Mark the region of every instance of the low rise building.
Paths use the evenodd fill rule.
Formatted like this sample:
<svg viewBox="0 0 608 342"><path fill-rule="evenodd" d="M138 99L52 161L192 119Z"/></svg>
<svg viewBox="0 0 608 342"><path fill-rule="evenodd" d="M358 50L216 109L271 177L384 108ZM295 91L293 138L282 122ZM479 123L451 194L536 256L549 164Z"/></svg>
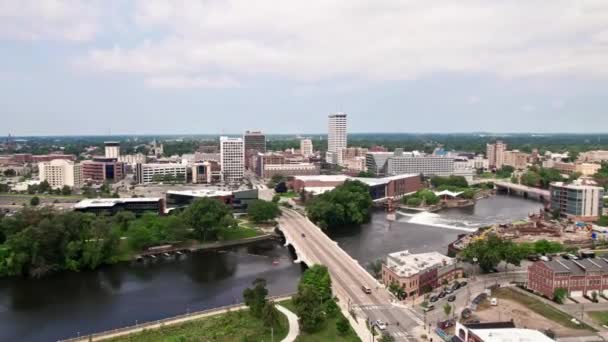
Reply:
<svg viewBox="0 0 608 342"><path fill-rule="evenodd" d="M584 152L579 154L578 159L579 161L588 162L597 162L608 161L608 150L593 150L595 151L590 151Z"/></svg>
<svg viewBox="0 0 608 342"><path fill-rule="evenodd" d="M164 199L160 198L139 198L109 198L87 199L81 201L74 205L74 210L80 212L93 213L97 215L113 215L121 211L130 211L137 215L141 215L145 213L156 213L160 215L165 213Z"/></svg>
<svg viewBox="0 0 608 342"><path fill-rule="evenodd" d="M541 332L536 330L521 328L516 328L512 320L505 322L495 322L469 323L456 322L455 335L451 342L508 342L551 342L555 341Z"/></svg>
<svg viewBox="0 0 608 342"><path fill-rule="evenodd" d="M123 179L125 175L125 164L112 158L96 158L96 159L84 161L81 164L83 176L83 180L97 183L110 182L114 182Z"/></svg>
<svg viewBox="0 0 608 342"><path fill-rule="evenodd" d="M214 189L202 189L200 190L187 190L179 191L171 190L166 192L166 200L168 207L175 208L180 208L188 206L195 200L203 198L211 198L216 199L232 207L236 211L242 212L246 211L248 204L258 199L258 190L256 189L239 190L235 191L229 191Z"/></svg>
<svg viewBox="0 0 608 342"><path fill-rule="evenodd" d="M600 294L608 295L608 259L604 258L582 259L577 260L565 259L556 257L549 261L537 261L528 267L528 278L527 285L529 289L548 298L553 298L555 290L559 288L565 289L570 297L581 297L585 295L589 295L593 292Z"/></svg>
<svg viewBox="0 0 608 342"><path fill-rule="evenodd" d="M264 165L263 178L271 178L275 175L280 175L288 177L290 176L311 175L320 175L320 167L318 164L306 163L299 163L297 164L268 164Z"/></svg>
<svg viewBox="0 0 608 342"><path fill-rule="evenodd" d="M560 173L569 175L575 173L579 173L583 176L591 176L595 174L601 168L601 164L587 163L578 163L580 162L575 163L557 162L553 161L551 167L559 171Z"/></svg>
<svg viewBox="0 0 608 342"><path fill-rule="evenodd" d="M312 140L310 139L301 139L300 142L300 152L304 157L308 157L313 155L314 153Z"/></svg>
<svg viewBox="0 0 608 342"><path fill-rule="evenodd" d="M551 204L551 209L558 211L562 217L577 221L595 221L601 216L603 205L603 199L604 193L603 188L595 186L578 184L566 184L562 182L555 182L550 184Z"/></svg>
<svg viewBox="0 0 608 342"><path fill-rule="evenodd" d="M389 254L385 263L382 267L382 282L387 286L393 283L397 284L405 291L407 298L415 298L429 292L445 283L456 279L462 277L462 268L458 267L456 260L437 252L432 252L413 254L406 250Z"/></svg>
<svg viewBox="0 0 608 342"><path fill-rule="evenodd" d="M143 164L147 162L147 156L141 153L137 153L135 154L119 155L118 160L120 162L131 165L135 165L139 163Z"/></svg>
<svg viewBox="0 0 608 342"><path fill-rule="evenodd" d="M522 152L518 150L508 150L503 152L503 161L502 165L506 166L510 166L518 170L522 170L526 168L528 164L528 160L530 159L530 154Z"/></svg>
<svg viewBox="0 0 608 342"><path fill-rule="evenodd" d="M136 179L139 184L148 184L161 182L170 180L180 182L186 182L187 174L187 165L172 163L156 163L142 164L136 164Z"/></svg>

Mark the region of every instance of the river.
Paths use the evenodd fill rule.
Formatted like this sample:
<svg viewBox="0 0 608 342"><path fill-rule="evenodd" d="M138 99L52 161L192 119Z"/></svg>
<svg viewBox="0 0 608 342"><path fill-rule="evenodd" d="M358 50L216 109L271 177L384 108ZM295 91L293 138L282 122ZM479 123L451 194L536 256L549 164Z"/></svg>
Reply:
<svg viewBox="0 0 608 342"><path fill-rule="evenodd" d="M184 313L222 306L242 301L242 291L257 277L266 278L271 296L294 292L302 270L300 265L292 263L292 257L286 248L275 242L265 242L260 245L234 248L215 252L203 252L182 256L180 260L163 258L153 262L111 265L98 270L75 273L66 272L39 280L19 279L0 279L0 341L51 341L131 325L140 322L160 319ZM399 215L396 221L388 222L383 211L374 212L370 223L331 235L341 247L364 265L391 252L407 249L416 252L436 250L445 253L448 245L458 235L492 223L525 218L529 212L536 211L541 207L541 203L516 197L499 196L478 201L475 207L445 210L435 214L422 213ZM272 263L278 259L278 266Z"/></svg>

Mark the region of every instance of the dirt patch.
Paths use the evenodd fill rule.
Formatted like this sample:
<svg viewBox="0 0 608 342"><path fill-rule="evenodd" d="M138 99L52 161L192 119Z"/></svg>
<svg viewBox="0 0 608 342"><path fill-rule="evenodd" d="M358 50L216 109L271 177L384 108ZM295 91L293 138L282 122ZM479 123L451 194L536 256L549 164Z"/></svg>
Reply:
<svg viewBox="0 0 608 342"><path fill-rule="evenodd" d="M519 303L505 299L499 299L499 306L489 306L484 310L474 312L474 316L483 322L498 321L507 321L512 319L518 328L527 328L542 331L549 329L553 330L558 337L588 336L593 333L586 330L567 328L532 311Z"/></svg>

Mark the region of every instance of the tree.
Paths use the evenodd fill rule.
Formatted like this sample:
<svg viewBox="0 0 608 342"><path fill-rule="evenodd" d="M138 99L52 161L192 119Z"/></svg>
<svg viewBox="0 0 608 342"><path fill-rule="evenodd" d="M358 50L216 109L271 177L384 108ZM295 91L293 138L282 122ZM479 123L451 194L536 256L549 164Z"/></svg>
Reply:
<svg viewBox="0 0 608 342"><path fill-rule="evenodd" d="M377 260L371 262L368 264L368 268L372 273L373 276L377 279L381 278L382 272L382 267L383 263L382 259L375 259Z"/></svg>
<svg viewBox="0 0 608 342"><path fill-rule="evenodd" d="M384 331L382 334L382 335L378 340L378 342L394 342L395 340L395 338L388 332Z"/></svg>
<svg viewBox="0 0 608 342"><path fill-rule="evenodd" d="M275 194L274 196L273 194L272 201L272 202L277 203L280 201L281 197L279 194Z"/></svg>
<svg viewBox="0 0 608 342"><path fill-rule="evenodd" d="M263 322L266 327L270 327L275 328L278 326L280 321L278 312L273 301L267 301L264 305L261 313L261 317Z"/></svg>
<svg viewBox="0 0 608 342"><path fill-rule="evenodd" d="M563 304L565 299L567 296L567 290L564 288L556 288L554 291L553 295L553 299L556 303L560 304Z"/></svg>
<svg viewBox="0 0 608 342"><path fill-rule="evenodd" d="M72 190L69 186L65 185L61 188L61 195L68 196L72 194Z"/></svg>
<svg viewBox="0 0 608 342"><path fill-rule="evenodd" d="M232 215L231 210L226 204L215 199L209 198L203 198L195 201L188 207L184 211L182 214L184 221L191 226L198 237L204 241L207 240L208 234L210 233L214 234L217 230L234 226L236 223Z"/></svg>
<svg viewBox="0 0 608 342"><path fill-rule="evenodd" d="M30 199L30 205L32 206L36 206L40 204L40 200L38 196L35 196Z"/></svg>
<svg viewBox="0 0 608 342"><path fill-rule="evenodd" d="M275 187L275 192L278 193L286 193L288 190L285 181L280 181Z"/></svg>
<svg viewBox="0 0 608 342"><path fill-rule="evenodd" d="M326 267L321 265L315 265L304 272L298 285L298 291L294 298L294 303L296 307L296 312L300 319L300 324L304 332L313 332L319 330L325 322L327 316L332 315L337 311L337 307L331 296L331 280Z"/></svg>
<svg viewBox="0 0 608 342"><path fill-rule="evenodd" d="M598 301L598 293L597 291L593 291L591 294L592 301L597 303Z"/></svg>
<svg viewBox="0 0 608 342"><path fill-rule="evenodd" d="M255 317L262 318L263 313L265 317L267 315L272 315L268 312L264 312L270 309L265 309L266 303L267 305L266 296L268 295L268 291L266 288L266 279L257 278L252 282L253 288L246 288L243 292L243 296L245 304L249 307L250 313Z"/></svg>
<svg viewBox="0 0 608 342"><path fill-rule="evenodd" d="M359 181L355 181L347 180L345 183L328 192L326 192L308 201L306 209L309 218L323 229L332 229L338 227L357 225L367 222L370 218L370 209L372 205L372 200L367 186Z"/></svg>
<svg viewBox="0 0 608 342"><path fill-rule="evenodd" d="M16 176L16 171L13 169L5 169L3 173L4 175L4 176L8 177L12 177Z"/></svg>
<svg viewBox="0 0 608 342"><path fill-rule="evenodd" d="M420 198L416 197L409 197L411 198L407 198L406 203L407 206L414 207L418 207L422 204L422 200Z"/></svg>
<svg viewBox="0 0 608 342"><path fill-rule="evenodd" d="M394 281L389 284L389 292L390 292L396 296L398 300L402 300L406 298L407 294L406 295L405 290L396 282Z"/></svg>
<svg viewBox="0 0 608 342"><path fill-rule="evenodd" d="M521 184L528 186L535 187L539 186L541 182L541 178L540 175L535 172L531 171L528 171L522 175L521 178Z"/></svg>
<svg viewBox="0 0 608 342"><path fill-rule="evenodd" d="M272 176L270 181L266 185L270 188L274 188L276 187L278 183L283 182L285 181L286 177L282 175L278 174L276 174Z"/></svg>
<svg viewBox="0 0 608 342"><path fill-rule="evenodd" d="M343 336L347 335L350 329L350 324L347 319L343 316L336 321L336 329L339 335Z"/></svg>
<svg viewBox="0 0 608 342"><path fill-rule="evenodd" d="M436 176L431 178L431 185L436 188L447 186L459 188L468 188L468 183L465 178L466 177L461 176L457 176L451 175L453 176L446 177Z"/></svg>
<svg viewBox="0 0 608 342"><path fill-rule="evenodd" d="M269 202L261 200L255 200L250 203L247 208L247 212L250 218L256 223L269 221L274 219L280 215L280 210L276 202Z"/></svg>
<svg viewBox="0 0 608 342"><path fill-rule="evenodd" d="M448 303L446 302L443 307L444 315L445 313L446 318L450 318L449 317L452 311L452 306Z"/></svg>
<svg viewBox="0 0 608 342"><path fill-rule="evenodd" d="M608 216L604 215L599 218L597 224L600 226L608 226Z"/></svg>
<svg viewBox="0 0 608 342"><path fill-rule="evenodd" d="M374 173L369 171L360 171L357 175L357 177L364 178L371 178L375 177Z"/></svg>

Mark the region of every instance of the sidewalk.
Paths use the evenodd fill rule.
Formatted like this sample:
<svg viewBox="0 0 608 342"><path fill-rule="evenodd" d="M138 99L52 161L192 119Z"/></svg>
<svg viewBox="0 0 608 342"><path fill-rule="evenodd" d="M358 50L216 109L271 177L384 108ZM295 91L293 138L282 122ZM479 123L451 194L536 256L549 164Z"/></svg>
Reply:
<svg viewBox="0 0 608 342"><path fill-rule="evenodd" d="M287 317L289 324L289 330L287 336L280 342L294 342L299 334L300 332L298 318L294 313L282 306L276 303L275 307L282 313Z"/></svg>

